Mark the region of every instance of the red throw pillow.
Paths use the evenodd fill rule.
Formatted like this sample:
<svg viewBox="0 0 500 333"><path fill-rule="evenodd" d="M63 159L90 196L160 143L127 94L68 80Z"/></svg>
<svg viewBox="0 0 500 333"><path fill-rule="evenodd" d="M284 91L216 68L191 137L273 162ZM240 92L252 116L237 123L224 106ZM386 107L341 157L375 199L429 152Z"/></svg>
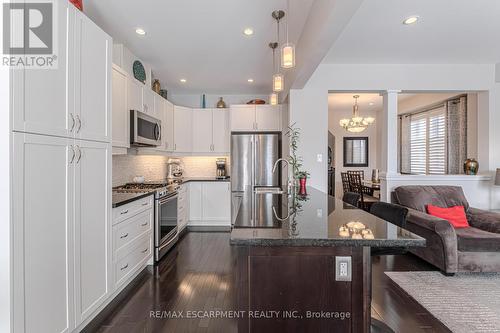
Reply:
<svg viewBox="0 0 500 333"><path fill-rule="evenodd" d="M440 207L431 205L427 205L427 210L428 214L441 218L446 220L452 224L454 228L465 228L470 227L466 217L465 210L463 206L456 206L445 208Z"/></svg>

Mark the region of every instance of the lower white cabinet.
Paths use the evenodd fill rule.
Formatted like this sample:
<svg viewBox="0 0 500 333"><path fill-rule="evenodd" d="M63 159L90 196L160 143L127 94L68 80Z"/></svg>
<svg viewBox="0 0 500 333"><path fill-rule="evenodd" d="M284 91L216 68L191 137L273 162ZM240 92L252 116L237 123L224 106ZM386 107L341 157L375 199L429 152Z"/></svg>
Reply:
<svg viewBox="0 0 500 333"><path fill-rule="evenodd" d="M188 189L189 187L189 183L185 183L180 185L178 199L178 232L180 232L184 230L188 223L189 215L189 196L188 198L189 193Z"/></svg>
<svg viewBox="0 0 500 333"><path fill-rule="evenodd" d="M231 213L230 208L230 182L222 182L212 181L210 182L190 182L189 191L189 225L196 226L230 226L230 217Z"/></svg>
<svg viewBox="0 0 500 333"><path fill-rule="evenodd" d="M113 250L113 258L112 262L114 281L114 288L120 288L138 274L148 263L152 261L153 247L153 231L154 217L153 196L139 199L127 204L113 209L113 226L112 230Z"/></svg>
<svg viewBox="0 0 500 333"><path fill-rule="evenodd" d="M109 293L110 242L111 158L110 144L14 132L13 137L13 265L14 332L71 332L96 309L104 302Z"/></svg>

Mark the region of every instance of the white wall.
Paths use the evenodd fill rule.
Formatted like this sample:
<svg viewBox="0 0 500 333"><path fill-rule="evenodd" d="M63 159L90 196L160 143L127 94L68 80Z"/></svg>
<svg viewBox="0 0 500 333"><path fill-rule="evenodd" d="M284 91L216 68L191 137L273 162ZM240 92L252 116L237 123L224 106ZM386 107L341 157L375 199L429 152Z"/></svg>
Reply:
<svg viewBox="0 0 500 333"><path fill-rule="evenodd" d="M327 162L325 157L322 162L317 162L317 154L327 155L328 103L327 97L329 90L340 91L381 91L395 89L406 91L440 91L488 91L482 102L478 100L478 115L487 115L486 119L478 117L479 129L482 135L478 140L478 147L488 146L483 157L488 161L487 166L481 169L482 172L493 172L493 165L500 166L500 113L500 84L495 82L495 65L403 65L385 64L381 65L345 64L322 64L316 70L303 89L291 89L290 94L290 123L296 122L298 127L302 127L303 135L302 145L298 148L304 159L304 167L312 174L309 184L323 191L327 191Z"/></svg>
<svg viewBox="0 0 500 333"><path fill-rule="evenodd" d="M211 108L215 107L221 96L228 107L232 104L245 104L249 101L253 99L263 99L267 103L269 95L247 95L243 94L239 95L211 94L206 94L206 107ZM167 97L169 101L176 105L195 108L200 108L202 105L202 94L181 94L169 93Z"/></svg>
<svg viewBox="0 0 500 333"><path fill-rule="evenodd" d="M375 117L376 121L361 133L352 133L348 132L339 125L339 121L344 118L348 118L352 117L352 110L348 109L339 109L330 103L329 104L328 130L335 136L335 189L335 196L341 198L342 196L342 191L341 172L344 172L348 170L364 170L366 179L370 179L372 170L373 169L377 168L377 152L379 148L377 135L378 129L377 123L378 121L378 111L360 109L361 116L365 117L370 116ZM368 167L363 168L359 167L344 167L343 154L343 137L368 137L369 145L369 159Z"/></svg>

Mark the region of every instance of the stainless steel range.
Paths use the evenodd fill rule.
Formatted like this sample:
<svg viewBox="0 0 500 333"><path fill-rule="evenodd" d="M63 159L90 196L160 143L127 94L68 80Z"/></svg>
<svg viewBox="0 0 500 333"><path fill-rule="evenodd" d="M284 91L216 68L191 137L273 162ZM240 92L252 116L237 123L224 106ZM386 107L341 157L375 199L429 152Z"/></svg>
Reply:
<svg viewBox="0 0 500 333"><path fill-rule="evenodd" d="M154 192L155 202L155 216L154 231L155 253L155 262L158 262L178 240L177 212L178 192L179 185L165 182L149 182L145 183L129 183L112 189L116 192Z"/></svg>

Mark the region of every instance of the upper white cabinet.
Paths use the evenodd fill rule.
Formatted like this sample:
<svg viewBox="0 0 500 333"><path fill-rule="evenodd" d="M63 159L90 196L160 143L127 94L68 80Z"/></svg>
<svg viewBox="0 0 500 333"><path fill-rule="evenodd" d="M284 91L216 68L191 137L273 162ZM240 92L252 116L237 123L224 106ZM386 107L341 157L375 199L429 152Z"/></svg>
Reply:
<svg viewBox="0 0 500 333"><path fill-rule="evenodd" d="M256 130L261 131L281 131L281 108L279 105L275 106L269 105L256 105L255 108Z"/></svg>
<svg viewBox="0 0 500 333"><path fill-rule="evenodd" d="M129 135L130 137L129 124L129 113L127 105L127 85L128 85L126 72L117 66L113 64L112 79L112 143L113 147L129 148L130 144Z"/></svg>
<svg viewBox="0 0 500 333"><path fill-rule="evenodd" d="M77 58L76 62L78 67L76 84L78 93L76 95L77 121L76 137L81 139L111 142L111 81L112 65L111 60L112 38L108 35L81 12L76 10L76 31L77 37L76 50Z"/></svg>
<svg viewBox="0 0 500 333"><path fill-rule="evenodd" d="M192 109L186 107L174 106L174 120L175 124L174 133L174 147L173 151L178 152L192 152L192 125L193 113Z"/></svg>
<svg viewBox="0 0 500 333"><path fill-rule="evenodd" d="M231 131L251 131L255 130L255 105L231 105L230 110L231 127Z"/></svg>
<svg viewBox="0 0 500 333"><path fill-rule="evenodd" d="M164 139L165 151L173 151L174 147L174 105L166 99L165 102L165 113L164 124L162 121L162 135Z"/></svg>
<svg viewBox="0 0 500 333"><path fill-rule="evenodd" d="M128 82L127 94L128 100L128 111L133 110L142 111L143 109L143 97L142 90L144 85L133 77L129 75Z"/></svg>
<svg viewBox="0 0 500 333"><path fill-rule="evenodd" d="M230 150L230 139L229 116L229 110L225 109L213 109L212 117L213 131L213 152L222 153L228 153Z"/></svg>
<svg viewBox="0 0 500 333"><path fill-rule="evenodd" d="M281 131L281 108L279 105L275 106L267 105L232 105L230 109L231 115L230 114L231 122L231 131Z"/></svg>
<svg viewBox="0 0 500 333"><path fill-rule="evenodd" d="M154 117L158 117L155 110L155 105L154 101L155 99L155 95L156 95L160 96L153 91L153 90L148 87L144 85L142 90L143 98L143 104L142 111L145 113L149 114Z"/></svg>
<svg viewBox="0 0 500 333"><path fill-rule="evenodd" d="M57 36L58 44L57 53L58 61L57 68L40 70L30 69L22 70L18 69L14 70L11 85L12 89L13 129L17 131L101 141L107 142L111 141L111 100L111 52L112 42L111 38L71 4L62 0L58 5L57 15L54 19L58 22Z"/></svg>
<svg viewBox="0 0 500 333"><path fill-rule="evenodd" d="M229 134L228 111L224 109L193 109L193 153L203 153L207 152L214 153L225 153L229 152Z"/></svg>
<svg viewBox="0 0 500 333"><path fill-rule="evenodd" d="M193 152L199 153L202 152L212 152L213 140L212 109L193 109Z"/></svg>

